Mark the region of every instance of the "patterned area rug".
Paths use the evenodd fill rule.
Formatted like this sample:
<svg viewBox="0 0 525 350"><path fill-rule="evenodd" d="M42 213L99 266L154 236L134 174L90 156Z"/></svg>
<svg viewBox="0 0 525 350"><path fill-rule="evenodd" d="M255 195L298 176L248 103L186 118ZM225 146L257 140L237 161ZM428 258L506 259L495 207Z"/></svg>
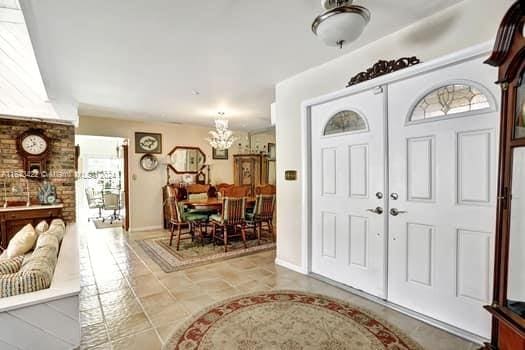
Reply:
<svg viewBox="0 0 525 350"><path fill-rule="evenodd" d="M253 349L316 350L377 350L381 349L398 350L422 350L423 348L396 328L368 312L342 301L321 295L290 291L274 291L270 292L252 294L234 298L214 305L192 318L177 330L165 344L163 350L210 350L214 349L245 350Z"/></svg>
<svg viewBox="0 0 525 350"><path fill-rule="evenodd" d="M257 240L247 240L248 249L245 249L242 241L234 241L229 244L228 248L228 252L224 253L224 246L208 243L203 246L200 242L193 242L188 239L181 240L180 245L180 251L176 250L175 238L171 247L169 244L169 238L167 238L141 240L137 242L152 259L167 273L232 258L257 253L262 251L275 249L275 244L269 238L261 237L261 244L257 245Z"/></svg>

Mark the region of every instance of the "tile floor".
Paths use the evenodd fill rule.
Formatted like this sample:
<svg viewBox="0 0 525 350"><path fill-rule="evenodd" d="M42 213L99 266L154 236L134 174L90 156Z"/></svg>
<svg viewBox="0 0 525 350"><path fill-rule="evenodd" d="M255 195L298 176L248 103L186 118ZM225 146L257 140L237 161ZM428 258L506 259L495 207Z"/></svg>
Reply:
<svg viewBox="0 0 525 350"><path fill-rule="evenodd" d="M158 236L166 233L156 232L133 234L131 238L119 229L96 230L87 224L81 227L81 296L80 301L82 332L81 349L158 350L176 327L192 314L213 303L240 294L275 289L290 289L319 293L339 298L368 309L397 326L427 349L438 350L475 350L478 346L382 306L317 280L274 265L274 252L266 252L167 274L162 271L138 246L134 240L141 238Z"/></svg>

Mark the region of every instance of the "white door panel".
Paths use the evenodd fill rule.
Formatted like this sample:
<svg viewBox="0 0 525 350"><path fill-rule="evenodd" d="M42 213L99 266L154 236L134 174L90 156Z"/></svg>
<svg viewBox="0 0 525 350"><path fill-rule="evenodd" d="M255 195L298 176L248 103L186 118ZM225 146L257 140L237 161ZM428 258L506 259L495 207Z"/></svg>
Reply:
<svg viewBox="0 0 525 350"><path fill-rule="evenodd" d="M424 122L408 123L407 117L415 101L422 96L421 88L430 82L437 87L452 82L469 83L473 81L476 88L480 85L492 90L489 94L497 94L493 81L493 71L478 61L470 61L389 85L389 191L398 194L398 200L390 200L390 207L406 212L395 216L389 215L389 300L393 302L479 335L488 337L490 330L490 318L483 308L490 301L493 254L493 231L495 223L498 118L497 107L467 116L461 115L428 120Z"/></svg>
<svg viewBox="0 0 525 350"><path fill-rule="evenodd" d="M381 297L386 297L385 278L385 214L377 214L366 210L378 207L384 208L384 198L380 199L375 196L377 192L385 193L384 95L368 91L361 94L313 107L311 111L312 127L312 272L322 275L353 287ZM366 120L366 130L323 136L327 122L336 114L344 110L355 111Z"/></svg>

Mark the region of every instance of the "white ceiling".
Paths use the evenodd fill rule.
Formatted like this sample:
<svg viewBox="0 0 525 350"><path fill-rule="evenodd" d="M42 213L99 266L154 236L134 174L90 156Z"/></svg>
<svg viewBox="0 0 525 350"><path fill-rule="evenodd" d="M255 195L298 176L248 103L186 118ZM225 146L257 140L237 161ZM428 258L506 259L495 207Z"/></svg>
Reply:
<svg viewBox="0 0 525 350"><path fill-rule="evenodd" d="M371 22L358 42L343 50L324 46L310 31L311 21L322 11L319 0L35 0L21 0L22 6L44 82L51 101L77 104L80 115L105 116L129 119L169 121L206 125L210 126L218 111L225 111L233 128L258 129L270 125L270 105L274 99L274 85L281 80L337 57L456 3L461 0L356 0L356 4L367 6L372 12ZM200 91L200 95L193 95L192 90ZM348 68L349 79L354 72Z"/></svg>

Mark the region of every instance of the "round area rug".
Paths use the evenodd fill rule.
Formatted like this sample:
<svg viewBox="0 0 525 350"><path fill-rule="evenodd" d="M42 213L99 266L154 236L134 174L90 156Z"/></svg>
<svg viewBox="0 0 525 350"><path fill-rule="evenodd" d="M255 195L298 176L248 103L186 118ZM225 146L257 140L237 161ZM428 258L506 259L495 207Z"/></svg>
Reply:
<svg viewBox="0 0 525 350"><path fill-rule="evenodd" d="M273 291L240 296L215 304L188 321L171 336L164 346L164 350L188 350L192 349L207 350L257 350L268 349L291 350L307 349L318 350L378 350L382 349L395 350L421 350L422 348L396 328L367 311L339 300L320 295L293 291Z"/></svg>

